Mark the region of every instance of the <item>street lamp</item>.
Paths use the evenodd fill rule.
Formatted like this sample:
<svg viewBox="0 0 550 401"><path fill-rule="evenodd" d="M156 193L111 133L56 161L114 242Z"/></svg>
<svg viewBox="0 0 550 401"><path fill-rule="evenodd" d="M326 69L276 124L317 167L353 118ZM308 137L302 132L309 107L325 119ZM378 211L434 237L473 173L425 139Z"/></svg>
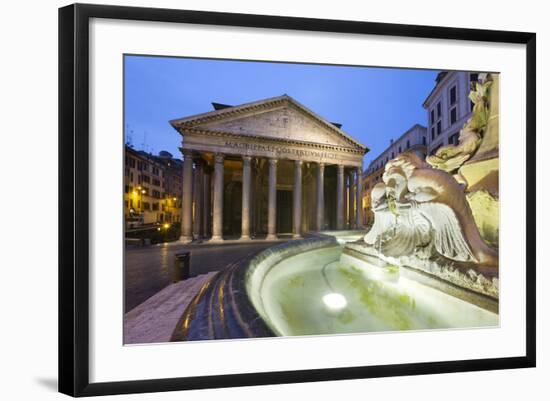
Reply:
<svg viewBox="0 0 550 401"><path fill-rule="evenodd" d="M133 195L136 196L137 200L139 200L140 205L139 209L141 214L143 213L143 194L147 193L146 192L146 190L141 187L143 186L139 186L137 187L138 191L139 192L133 191ZM137 198L138 194L139 196L139 198Z"/></svg>

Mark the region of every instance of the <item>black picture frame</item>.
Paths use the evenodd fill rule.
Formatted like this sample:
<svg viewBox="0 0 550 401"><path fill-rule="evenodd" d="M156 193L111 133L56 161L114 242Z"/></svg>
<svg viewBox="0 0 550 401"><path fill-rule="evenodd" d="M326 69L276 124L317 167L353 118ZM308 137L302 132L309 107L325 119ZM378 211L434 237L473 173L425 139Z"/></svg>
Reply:
<svg viewBox="0 0 550 401"><path fill-rule="evenodd" d="M84 396L242 386L410 375L534 367L536 362L535 280L536 252L535 161L536 82L536 33L423 26L257 15L98 5L74 4L59 9L59 391L72 396ZM522 44L526 46L526 100L527 166L526 265L531 267L526 272L526 352L524 356L501 358L338 368L161 379L114 382L90 383L89 376L89 184L88 180L89 166L89 100L89 23L91 18L98 18L246 27L361 34Z"/></svg>

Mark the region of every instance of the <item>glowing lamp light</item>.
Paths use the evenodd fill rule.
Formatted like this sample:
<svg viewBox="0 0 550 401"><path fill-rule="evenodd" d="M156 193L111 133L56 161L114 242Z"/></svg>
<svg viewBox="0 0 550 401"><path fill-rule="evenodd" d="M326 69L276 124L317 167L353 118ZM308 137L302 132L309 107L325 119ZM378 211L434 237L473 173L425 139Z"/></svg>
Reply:
<svg viewBox="0 0 550 401"><path fill-rule="evenodd" d="M324 295L322 299L325 305L329 310L333 311L337 311L341 310L347 306L347 302L345 297L341 294L337 293L330 293L325 295Z"/></svg>
<svg viewBox="0 0 550 401"><path fill-rule="evenodd" d="M170 224L166 223L162 226L166 229L168 229L170 226Z"/></svg>

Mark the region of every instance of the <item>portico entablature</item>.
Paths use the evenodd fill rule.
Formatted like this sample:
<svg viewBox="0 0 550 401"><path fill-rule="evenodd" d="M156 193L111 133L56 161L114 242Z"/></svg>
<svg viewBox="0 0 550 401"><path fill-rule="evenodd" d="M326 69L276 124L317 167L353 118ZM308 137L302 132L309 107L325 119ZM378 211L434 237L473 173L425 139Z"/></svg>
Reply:
<svg viewBox="0 0 550 401"><path fill-rule="evenodd" d="M182 148L198 152L221 153L228 155L283 159L330 164L341 164L351 167L362 167L363 151L352 148L288 140L246 135L237 135L229 133L217 132L195 129L189 129L183 132L184 138Z"/></svg>

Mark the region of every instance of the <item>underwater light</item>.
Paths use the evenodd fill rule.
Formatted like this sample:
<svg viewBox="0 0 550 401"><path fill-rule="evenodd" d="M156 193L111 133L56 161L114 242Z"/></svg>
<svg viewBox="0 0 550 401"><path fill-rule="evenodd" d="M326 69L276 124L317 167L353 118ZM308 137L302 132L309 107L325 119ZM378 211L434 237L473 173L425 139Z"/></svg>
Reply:
<svg viewBox="0 0 550 401"><path fill-rule="evenodd" d="M346 307L347 303L346 298L342 295L338 293L331 293L324 295L322 299L325 304L330 310L337 311L342 309Z"/></svg>

